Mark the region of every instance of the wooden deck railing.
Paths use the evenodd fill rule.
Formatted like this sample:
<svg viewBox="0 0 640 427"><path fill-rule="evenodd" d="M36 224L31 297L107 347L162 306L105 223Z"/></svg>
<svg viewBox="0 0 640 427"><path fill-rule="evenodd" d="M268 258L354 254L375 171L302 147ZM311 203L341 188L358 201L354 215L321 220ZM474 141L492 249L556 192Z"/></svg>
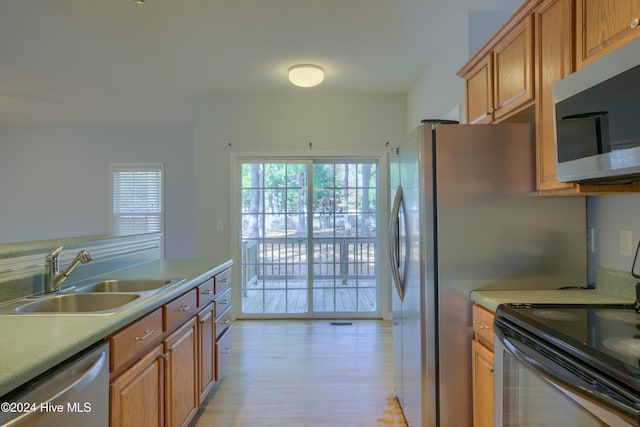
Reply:
<svg viewBox="0 0 640 427"><path fill-rule="evenodd" d="M259 279L263 280L302 279L308 277L308 247L309 241L304 238L262 238L258 239L246 239L242 241L243 286ZM355 278L366 279L376 278L377 270L376 266L377 248L376 238L322 238L313 238L313 254L312 269L313 278L318 280L340 277L343 283Z"/></svg>

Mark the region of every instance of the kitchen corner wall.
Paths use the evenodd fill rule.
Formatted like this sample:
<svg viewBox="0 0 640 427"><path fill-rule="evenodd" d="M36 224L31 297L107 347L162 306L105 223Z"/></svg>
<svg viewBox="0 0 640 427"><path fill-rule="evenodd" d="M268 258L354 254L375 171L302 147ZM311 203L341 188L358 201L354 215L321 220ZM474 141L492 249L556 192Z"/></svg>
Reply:
<svg viewBox="0 0 640 427"><path fill-rule="evenodd" d="M194 138L195 216L195 250L199 257L233 258L235 254L230 253L231 234L229 229L230 215L230 152L250 152L270 155L287 154L307 154L311 157L316 153L328 154L380 152L388 149L386 142L395 147L406 134L406 96L402 94L353 94L316 92L312 90L292 89L285 93L214 95L199 96L196 100L194 111Z"/></svg>

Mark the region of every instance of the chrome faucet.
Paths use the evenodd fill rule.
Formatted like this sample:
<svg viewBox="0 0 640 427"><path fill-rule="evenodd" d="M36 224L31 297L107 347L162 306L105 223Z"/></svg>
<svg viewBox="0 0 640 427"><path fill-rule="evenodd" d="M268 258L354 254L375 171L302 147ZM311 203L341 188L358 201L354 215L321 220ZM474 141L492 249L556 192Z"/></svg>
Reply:
<svg viewBox="0 0 640 427"><path fill-rule="evenodd" d="M65 246L61 246L47 254L45 262L45 292L48 293L57 292L62 284L68 277L71 273L80 263L84 264L89 262L93 259L88 251L84 250L80 251L68 267L62 272L59 271L59 254Z"/></svg>

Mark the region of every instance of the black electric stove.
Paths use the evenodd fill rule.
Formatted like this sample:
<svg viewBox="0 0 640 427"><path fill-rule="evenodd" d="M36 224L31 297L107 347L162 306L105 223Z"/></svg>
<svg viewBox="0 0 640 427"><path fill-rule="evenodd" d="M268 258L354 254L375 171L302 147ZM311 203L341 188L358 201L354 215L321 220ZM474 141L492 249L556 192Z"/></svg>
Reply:
<svg viewBox="0 0 640 427"><path fill-rule="evenodd" d="M552 304L502 304L496 311L495 323L496 339L528 366L534 366L551 377L590 400L598 401L613 413L632 425L640 425L640 313L633 304L621 305L600 304L576 305Z"/></svg>
<svg viewBox="0 0 640 427"><path fill-rule="evenodd" d="M506 304L498 307L496 317L520 327L565 353L570 357L599 370L606 374L626 384L640 392L640 313L631 305L611 305L607 304L589 305Z"/></svg>

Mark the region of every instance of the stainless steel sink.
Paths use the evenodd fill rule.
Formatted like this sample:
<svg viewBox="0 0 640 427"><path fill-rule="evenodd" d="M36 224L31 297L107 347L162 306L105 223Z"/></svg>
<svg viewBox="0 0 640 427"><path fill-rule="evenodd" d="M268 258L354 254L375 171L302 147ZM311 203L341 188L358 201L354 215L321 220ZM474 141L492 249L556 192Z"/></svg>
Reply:
<svg viewBox="0 0 640 427"><path fill-rule="evenodd" d="M78 314L88 313L107 314L114 312L121 307L137 299L141 295L133 294L122 294L79 293L75 294L59 294L48 296L43 296L32 302L23 302L10 311L17 314L34 314L55 313Z"/></svg>
<svg viewBox="0 0 640 427"><path fill-rule="evenodd" d="M176 283L184 279L115 279L111 280L105 280L78 287L75 291L78 292L97 292L101 293L118 292L141 292L154 291Z"/></svg>

